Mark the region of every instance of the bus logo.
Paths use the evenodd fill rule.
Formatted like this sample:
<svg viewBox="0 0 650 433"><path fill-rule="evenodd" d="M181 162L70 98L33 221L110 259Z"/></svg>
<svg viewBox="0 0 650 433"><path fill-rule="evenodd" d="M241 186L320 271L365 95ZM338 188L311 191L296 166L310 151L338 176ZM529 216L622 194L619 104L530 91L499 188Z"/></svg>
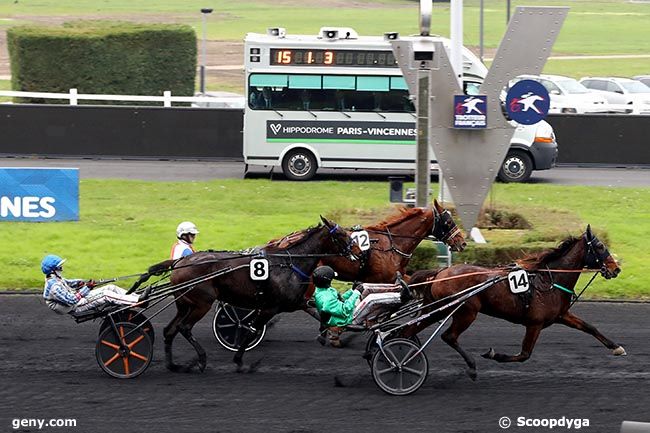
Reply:
<svg viewBox="0 0 650 433"><path fill-rule="evenodd" d="M270 124L270 128L275 136L276 136L282 127L282 125L280 124Z"/></svg>
<svg viewBox="0 0 650 433"><path fill-rule="evenodd" d="M471 129L486 128L487 124L487 96L482 95L478 96L458 95L454 95L454 128Z"/></svg>

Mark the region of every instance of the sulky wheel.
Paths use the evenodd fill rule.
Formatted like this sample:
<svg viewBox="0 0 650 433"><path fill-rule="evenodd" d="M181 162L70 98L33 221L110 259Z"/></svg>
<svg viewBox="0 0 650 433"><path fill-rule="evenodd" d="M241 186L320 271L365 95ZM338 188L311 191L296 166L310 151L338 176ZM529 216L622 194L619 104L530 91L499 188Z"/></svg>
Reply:
<svg viewBox="0 0 650 433"><path fill-rule="evenodd" d="M410 340L401 338L397 338L388 341L383 347L383 351L377 350L373 356L372 360L371 369L373 378L378 387L388 394L395 395L407 395L412 393L419 389L426 379L428 372L428 361L424 352L417 353L419 348L415 343Z"/></svg>
<svg viewBox="0 0 650 433"><path fill-rule="evenodd" d="M213 332L218 342L226 349L232 351L237 351L240 345L241 338L245 335L246 331L250 330L253 322L256 316L255 310L236 307L226 303L218 303L213 322ZM252 340L246 349L246 352L256 347L263 340L266 330L266 324L262 329L258 330L253 341Z"/></svg>
<svg viewBox="0 0 650 433"><path fill-rule="evenodd" d="M369 338L366 344L365 351L362 357L367 360L369 367L372 367L372 361L374 353L378 350L378 346L376 342L377 338L376 334L372 334ZM413 342L419 347L422 345L420 340L417 335L413 335L407 338ZM397 337L388 336L384 341L389 341Z"/></svg>
<svg viewBox="0 0 650 433"><path fill-rule="evenodd" d="M111 326L106 327L99 336L96 346L96 356L99 366L108 374L116 378L125 379L133 378L143 373L151 362L153 355L153 344L147 332L140 328L136 329L138 325L128 322L116 322L117 335Z"/></svg>
<svg viewBox="0 0 650 433"><path fill-rule="evenodd" d="M130 309L113 315L113 320L116 322L129 322L133 323L137 325L144 323L143 330L147 333L151 340L152 344L155 342L155 332L153 327L151 323L147 317L143 314L138 314L138 310L130 310ZM99 335L108 327L110 327L111 322L109 318L105 318L100 326Z"/></svg>

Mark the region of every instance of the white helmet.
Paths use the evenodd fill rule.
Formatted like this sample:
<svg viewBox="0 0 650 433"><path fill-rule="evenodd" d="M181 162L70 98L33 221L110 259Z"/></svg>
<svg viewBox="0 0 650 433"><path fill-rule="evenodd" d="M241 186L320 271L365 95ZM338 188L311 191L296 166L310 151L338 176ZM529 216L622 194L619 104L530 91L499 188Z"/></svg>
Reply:
<svg viewBox="0 0 650 433"><path fill-rule="evenodd" d="M193 223L188 221L185 221L180 223L177 227L176 231L177 237L178 238L185 234L193 234L195 235L199 233L199 232L197 228Z"/></svg>

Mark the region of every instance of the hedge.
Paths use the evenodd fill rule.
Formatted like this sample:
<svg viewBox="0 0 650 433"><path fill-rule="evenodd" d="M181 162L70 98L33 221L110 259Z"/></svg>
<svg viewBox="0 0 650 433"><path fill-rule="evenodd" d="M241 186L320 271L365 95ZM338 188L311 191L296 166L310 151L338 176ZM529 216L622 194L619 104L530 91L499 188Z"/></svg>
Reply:
<svg viewBox="0 0 650 433"><path fill-rule="evenodd" d="M196 33L188 25L143 24L116 22L78 21L66 24L62 27L22 26L11 28L6 32L11 63L12 89L16 91L49 92L68 93L71 88L78 88L78 93L91 94L112 94L161 96L164 90L170 90L172 95L189 96L194 94L195 87L197 48ZM31 99L23 102L54 102Z"/></svg>

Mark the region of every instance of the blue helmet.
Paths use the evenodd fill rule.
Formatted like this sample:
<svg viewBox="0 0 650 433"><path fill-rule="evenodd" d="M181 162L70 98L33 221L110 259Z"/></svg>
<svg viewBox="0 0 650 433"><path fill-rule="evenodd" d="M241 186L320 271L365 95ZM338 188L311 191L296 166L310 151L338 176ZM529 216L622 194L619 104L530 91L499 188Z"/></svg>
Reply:
<svg viewBox="0 0 650 433"><path fill-rule="evenodd" d="M52 273L57 270L60 270L62 265L66 260L56 255L49 255L45 256L41 263L41 269L44 275L48 275Z"/></svg>

